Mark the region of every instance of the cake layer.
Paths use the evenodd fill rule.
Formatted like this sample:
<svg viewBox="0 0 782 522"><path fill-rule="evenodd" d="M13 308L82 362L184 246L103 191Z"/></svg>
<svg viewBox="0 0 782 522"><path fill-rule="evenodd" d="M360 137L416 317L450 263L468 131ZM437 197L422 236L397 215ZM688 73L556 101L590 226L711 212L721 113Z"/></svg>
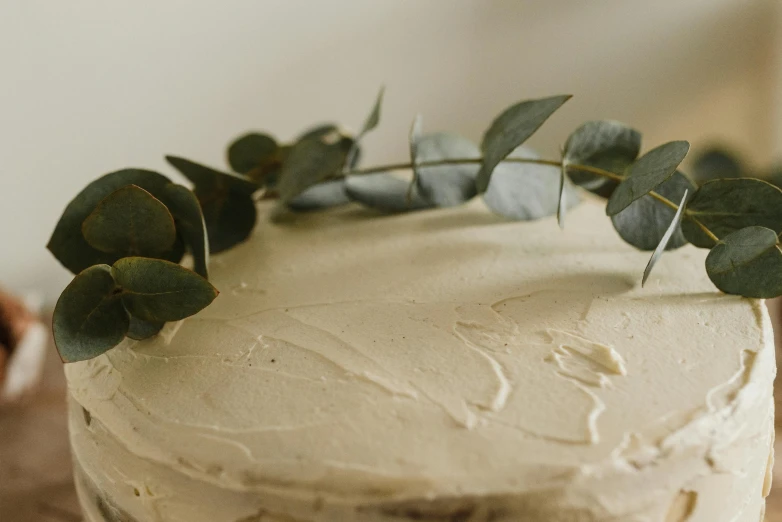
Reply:
<svg viewBox="0 0 782 522"><path fill-rule="evenodd" d="M80 490L89 520L135 520L139 522L387 522L409 520L434 522L759 521L769 485L773 424L774 346L768 317L762 302L719 294L707 279L702 265L706 252L690 246L665 254L643 290L639 279L648 257L619 240L601 206L589 201L570 211L564 232L550 219L524 223L503 221L475 201L468 206L382 217L354 207L298 217L293 223L272 224L265 218L271 208L262 204L259 224L248 242L212 259L212 282L222 292L211 306L193 318L168 325L158 337L144 342L126 342L98 359L66 366L71 398L71 432Z"/></svg>

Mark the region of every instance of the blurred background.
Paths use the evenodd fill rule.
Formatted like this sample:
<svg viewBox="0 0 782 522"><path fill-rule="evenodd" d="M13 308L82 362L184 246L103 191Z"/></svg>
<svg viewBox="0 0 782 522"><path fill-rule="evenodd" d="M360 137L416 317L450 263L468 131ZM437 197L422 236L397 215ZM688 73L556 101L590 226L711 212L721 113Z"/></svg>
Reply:
<svg viewBox="0 0 782 522"><path fill-rule="evenodd" d="M618 119L643 131L645 150L671 139L689 139L694 153L716 143L731 146L751 165L765 166L782 157L782 3L777 0L371 0L221 0L136 0L132 2L29 0L0 2L0 285L19 294L38 293L44 305L51 305L71 277L44 248L65 205L86 183L107 172L130 166L149 168L177 178L162 156L172 153L224 168L224 146L239 134L254 128L287 140L309 125L332 120L354 129L361 124L382 83L387 87L381 127L365 140L365 164L407 159L407 131L414 114L423 112L426 131L452 130L477 140L498 111L522 99L570 92L576 96L530 140L543 154L554 158L570 131L587 119ZM26 410L5 411L0 427L0 521L79 521L71 496L59 363L53 361L32 415Z"/></svg>

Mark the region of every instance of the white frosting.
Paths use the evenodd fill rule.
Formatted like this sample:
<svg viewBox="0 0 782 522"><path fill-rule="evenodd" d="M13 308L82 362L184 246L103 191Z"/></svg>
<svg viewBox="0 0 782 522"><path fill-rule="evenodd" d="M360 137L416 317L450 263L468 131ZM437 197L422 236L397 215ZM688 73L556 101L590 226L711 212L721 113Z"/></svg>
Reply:
<svg viewBox="0 0 782 522"><path fill-rule="evenodd" d="M774 348L769 320L762 302L720 295L704 276L704 252L690 246L665 254L643 290L639 281L648 256L619 240L600 206L588 201L570 212L564 233L552 219L523 223L502 221L476 201L464 207L378 218L354 207L301 217L292 223L274 225L264 219L270 207L262 207L259 224L249 242L212 260L213 282L223 293L197 317L169 325L152 341L125 343L100 358L66 366L71 396L71 431L79 485L88 520L220 522L384 522L414 520L430 522L759 521L763 508L773 427Z"/></svg>

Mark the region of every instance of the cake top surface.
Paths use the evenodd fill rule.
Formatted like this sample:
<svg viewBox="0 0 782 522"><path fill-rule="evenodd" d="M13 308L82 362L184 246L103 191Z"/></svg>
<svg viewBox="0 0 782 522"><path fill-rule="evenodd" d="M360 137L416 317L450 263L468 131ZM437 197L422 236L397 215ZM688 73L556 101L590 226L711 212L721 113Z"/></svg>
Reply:
<svg viewBox="0 0 782 522"><path fill-rule="evenodd" d="M463 207L367 219L367 211L350 206L320 214L305 215L288 224L270 224L262 204L260 221L248 243L212 259L212 281L222 294L197 316L167 326L155 339L125 343L96 359L66 366L72 395L138 456L167 463L191 475L237 489L264 488L301 496L316 494L340 499L514 493L570 480L622 472L676 448L701 444L714 422L724 422L726 407L751 392L762 349L771 343L767 321L759 301L721 295L707 279L702 265L706 253L689 246L665 254L643 290L639 280L649 254L635 250L619 240L601 206L589 200L570 211L564 232L553 218L524 223L504 221L475 201Z"/></svg>

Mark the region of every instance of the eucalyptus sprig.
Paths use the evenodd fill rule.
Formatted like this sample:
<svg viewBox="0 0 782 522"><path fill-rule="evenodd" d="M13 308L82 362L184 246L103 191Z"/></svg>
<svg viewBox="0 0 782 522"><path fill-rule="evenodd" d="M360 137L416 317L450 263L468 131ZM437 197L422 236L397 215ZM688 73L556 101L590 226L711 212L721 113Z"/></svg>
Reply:
<svg viewBox="0 0 782 522"><path fill-rule="evenodd" d="M421 115L414 119L409 138L410 161L366 168L345 168L333 175L334 168L324 168L315 175L293 167L282 166L279 182L290 188L280 200L290 210L318 210L353 201L388 213L459 205L480 194L491 211L512 219L529 220L556 214L563 227L567 209L579 200L574 185L606 198L606 213L622 239L638 249L654 251L641 279L644 284L663 250L673 250L689 242L699 248L719 248L720 259L744 259L739 255L746 243L730 236L749 227L763 227L779 235L782 230L782 190L764 181L751 178L733 179L735 169L722 157L698 163L700 177L716 178L704 172L711 168L727 177L713 179L698 187L678 168L690 149L684 140L665 143L641 155L641 133L617 121L589 121L578 128L566 139L560 160L543 159L523 144L571 97L567 94L520 102L504 110L488 127L479 146L460 136L442 132L424 135ZM706 262L707 273L719 290L748 297L770 297L782 294L782 272L761 263L749 271L731 270ZM337 152L326 147L310 147L306 155L312 164L332 165L340 162ZM360 137L379 124L382 92L374 104ZM390 173L404 168L414 173L410 184ZM765 267L763 278L754 277L759 267ZM298 199L307 200L306 209L295 205ZM766 232L762 245L767 245L770 237Z"/></svg>
<svg viewBox="0 0 782 522"><path fill-rule="evenodd" d="M59 299L54 311L53 330L56 345L63 361L71 362L95 357L119 343L126 336L140 340L156 334L165 322L189 316L208 305L216 295L216 291L208 282L209 241L200 204L193 192L156 172L138 169L126 169L105 175L91 183L70 202L59 221L47 246L59 261L76 275ZM193 271L178 265L187 248L193 259Z"/></svg>
<svg viewBox="0 0 782 522"><path fill-rule="evenodd" d="M641 155L641 133L616 121L590 121L575 129L565 141L560 159L544 159L524 144L569 98L568 94L520 102L503 111L487 128L480 145L449 132L424 133L422 116L415 117L409 136L410 161L360 169L360 141L380 123L383 94L382 88L357 136L350 136L331 123L314 127L285 144L266 133L251 132L230 143L226 157L233 172L224 172L175 155L166 160L193 183L193 191L152 170L127 169L108 174L91 183L67 206L47 246L57 259L76 276L60 297L54 313L54 335L59 352L65 362L88 359L104 353L126 337L142 339L156 334L165 322L185 318L198 312L214 300L218 292L208 281L208 255L234 247L248 239L257 221L255 199L278 199L278 208L295 212L319 210L354 202L385 212L399 212L460 205L479 195L491 210L510 219L532 220L556 214L561 227L565 225L567 209L579 202L578 186L606 199L606 213L621 238L638 249L653 252L643 274L642 285L663 252L687 244L710 249L705 270L716 286L726 293L762 298L782 295L782 251L778 238L782 228L782 190L762 180L733 176L734 169L723 158L698 164L700 177L712 178L708 164L731 179L715 178L697 187L678 168L690 149L687 141L666 142ZM194 272L178 265L187 249L192 255ZM406 168L414 174L408 182L391 172Z"/></svg>

